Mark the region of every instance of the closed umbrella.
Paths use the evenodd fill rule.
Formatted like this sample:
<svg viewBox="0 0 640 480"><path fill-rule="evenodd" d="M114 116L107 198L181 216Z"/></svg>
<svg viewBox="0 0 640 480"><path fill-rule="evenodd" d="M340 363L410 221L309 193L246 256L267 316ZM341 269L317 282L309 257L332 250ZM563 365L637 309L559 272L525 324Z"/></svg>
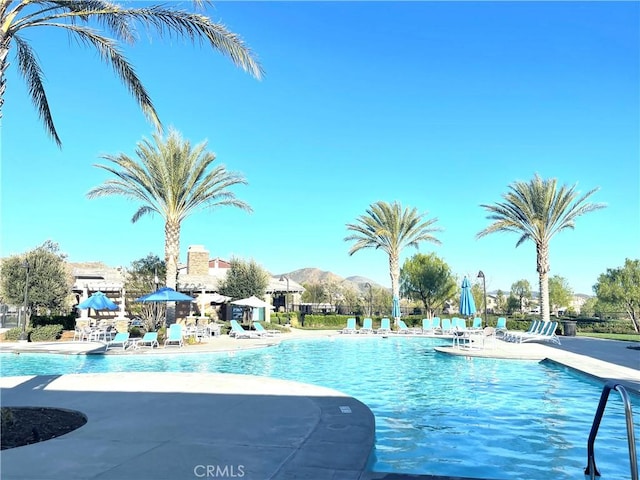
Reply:
<svg viewBox="0 0 640 480"><path fill-rule="evenodd" d="M460 314L467 317L475 314L476 310L475 302L473 296L471 289L471 284L466 276L465 276L462 283L461 288L460 302L459 309Z"/></svg>
<svg viewBox="0 0 640 480"><path fill-rule="evenodd" d="M400 303L399 298L396 296L393 297L392 306L392 316L394 319L394 323L396 323L397 324L401 316Z"/></svg>

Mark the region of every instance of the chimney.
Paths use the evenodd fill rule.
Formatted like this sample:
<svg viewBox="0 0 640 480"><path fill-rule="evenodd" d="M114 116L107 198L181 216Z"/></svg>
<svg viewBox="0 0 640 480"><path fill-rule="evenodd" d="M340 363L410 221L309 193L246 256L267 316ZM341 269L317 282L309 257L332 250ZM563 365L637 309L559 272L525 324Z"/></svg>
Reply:
<svg viewBox="0 0 640 480"><path fill-rule="evenodd" d="M209 252L205 249L203 245L192 245L188 247L187 258L187 275L208 275L209 271Z"/></svg>

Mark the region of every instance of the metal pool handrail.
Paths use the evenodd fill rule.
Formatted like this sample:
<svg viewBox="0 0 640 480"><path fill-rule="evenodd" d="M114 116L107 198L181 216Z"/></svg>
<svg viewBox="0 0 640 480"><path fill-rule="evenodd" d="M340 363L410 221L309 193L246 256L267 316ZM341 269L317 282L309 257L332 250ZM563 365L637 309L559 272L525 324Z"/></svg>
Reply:
<svg viewBox="0 0 640 480"><path fill-rule="evenodd" d="M634 431L632 409L629 396L625 388L620 384L614 381L609 381L604 386L588 440L588 464L584 471L585 475L589 475L590 480L600 477L600 474L596 467L594 452L594 444L611 389L619 392L624 406L625 412L630 461L631 475L632 480L639 480Z"/></svg>

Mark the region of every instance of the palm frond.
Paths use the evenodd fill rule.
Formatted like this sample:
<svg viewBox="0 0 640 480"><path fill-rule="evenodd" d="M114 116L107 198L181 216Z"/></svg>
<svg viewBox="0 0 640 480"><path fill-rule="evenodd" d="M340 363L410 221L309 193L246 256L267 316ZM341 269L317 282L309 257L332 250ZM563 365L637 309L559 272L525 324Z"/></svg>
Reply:
<svg viewBox="0 0 640 480"><path fill-rule="evenodd" d="M145 88L135 72L134 68L128 61L117 47L116 43L112 40L99 34L95 31L88 27L59 23L51 23L47 22L40 25L61 28L72 33L82 42L87 45L93 46L99 54L103 61L110 65L135 99L143 112L147 117L156 127L160 131L163 129L158 115L151 99Z"/></svg>
<svg viewBox="0 0 640 480"><path fill-rule="evenodd" d="M61 147L61 142L54 124L43 83L42 78L42 71L31 47L17 35L14 35L13 39L17 47L17 57L19 70L26 82L30 96L39 116L43 123L47 132L59 147Z"/></svg>

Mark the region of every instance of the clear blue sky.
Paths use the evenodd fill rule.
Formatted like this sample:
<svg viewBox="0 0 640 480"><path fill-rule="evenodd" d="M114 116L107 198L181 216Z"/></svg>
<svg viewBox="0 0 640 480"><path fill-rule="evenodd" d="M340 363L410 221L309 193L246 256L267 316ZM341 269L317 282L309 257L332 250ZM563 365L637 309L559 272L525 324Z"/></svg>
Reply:
<svg viewBox="0 0 640 480"><path fill-rule="evenodd" d="M551 274L566 277L575 292L590 294L599 274L640 256L640 5L636 2L436 2L326 2L226 2L214 4L208 14L242 36L259 57L267 76L258 82L212 51L176 41L144 40L126 52L152 96L163 122L195 143L205 139L227 169L243 173L250 184L234 191L254 208L253 215L233 208L198 212L182 223L181 262L190 244L204 244L213 257L253 259L274 274L312 266L344 276L362 275L389 287L388 260L381 251L362 251L348 257L346 224L355 220L373 201L396 201L438 218L440 246L423 243L418 252L440 255L460 277L485 271L488 290L504 289L523 277L537 290L535 247L531 242L517 247L515 234L497 234L476 241L475 234L490 224L480 204L498 202L514 180L528 180L538 173L585 191L601 187L592 200L609 204L607 208L579 218L575 229L560 233L550 243ZM164 226L161 217L145 217L135 224L129 222L138 205L117 197L88 200L85 193L109 177L94 165L102 154L134 153L135 144L153 130L109 68L92 53L50 29L27 33L42 62L51 109L64 145L60 151L43 131L12 57L2 122L2 257L27 251L49 239L58 242L71 261L103 261L112 266L126 265L152 252L164 257ZM409 248L401 261L417 252Z"/></svg>

